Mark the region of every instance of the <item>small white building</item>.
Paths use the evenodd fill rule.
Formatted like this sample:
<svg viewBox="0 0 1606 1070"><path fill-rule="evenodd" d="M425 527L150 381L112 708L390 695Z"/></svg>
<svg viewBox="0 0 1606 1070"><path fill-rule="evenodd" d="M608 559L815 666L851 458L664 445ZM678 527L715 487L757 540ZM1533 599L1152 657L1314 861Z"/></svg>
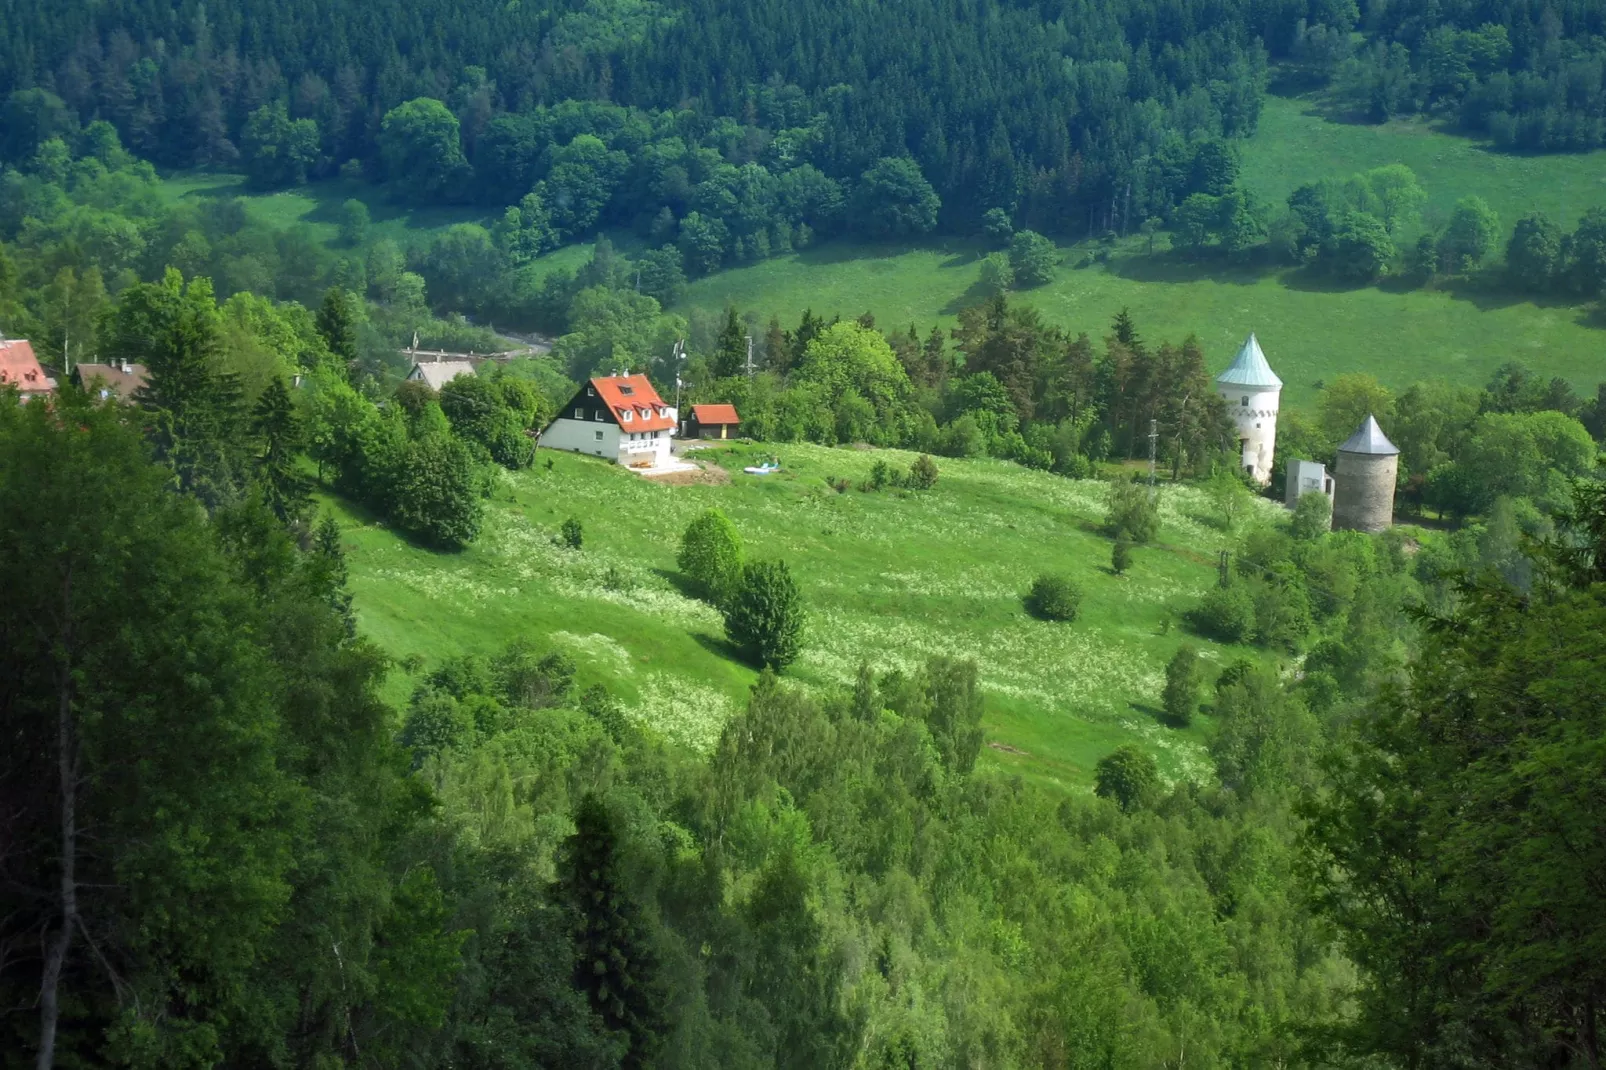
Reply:
<svg viewBox="0 0 1606 1070"><path fill-rule="evenodd" d="M1307 493L1318 492L1332 496L1334 489L1334 481L1332 476L1328 475L1324 464L1298 459L1289 459L1286 472L1285 505L1292 509L1300 497Z"/></svg>
<svg viewBox="0 0 1606 1070"><path fill-rule="evenodd" d="M542 446L602 457L635 469L656 468L669 466L677 416L675 409L666 405L644 374L590 378L543 431L539 441Z"/></svg>
<svg viewBox="0 0 1606 1070"><path fill-rule="evenodd" d="M476 373L474 364L468 361L448 360L416 362L406 378L412 381L422 381L433 390L437 391L448 382L462 375L474 376Z"/></svg>
<svg viewBox="0 0 1606 1070"><path fill-rule="evenodd" d="M1270 368L1255 335L1251 333L1230 366L1216 378L1217 387L1238 430L1241 466L1257 483L1264 485L1270 482L1275 449L1276 425L1282 381Z"/></svg>

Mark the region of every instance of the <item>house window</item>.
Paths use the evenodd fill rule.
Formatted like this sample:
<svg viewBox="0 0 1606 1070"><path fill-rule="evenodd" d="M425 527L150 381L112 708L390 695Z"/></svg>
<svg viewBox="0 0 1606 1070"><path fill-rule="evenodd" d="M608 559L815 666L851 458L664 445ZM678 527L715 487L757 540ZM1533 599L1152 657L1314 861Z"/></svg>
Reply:
<svg viewBox="0 0 1606 1070"><path fill-rule="evenodd" d="M621 384L618 388L622 396L632 396L634 392L633 386Z"/></svg>
<svg viewBox="0 0 1606 1070"><path fill-rule="evenodd" d="M595 392L594 387L588 386L587 389L587 396L595 396Z"/></svg>
<svg viewBox="0 0 1606 1070"><path fill-rule="evenodd" d="M628 410L622 411L622 418L624 422L631 422L633 419L633 414Z"/></svg>
<svg viewBox="0 0 1606 1070"><path fill-rule="evenodd" d="M577 407L574 411L574 419L584 419L584 410Z"/></svg>
<svg viewBox="0 0 1606 1070"><path fill-rule="evenodd" d="M595 439L599 441L603 440L603 431L598 429L595 433Z"/></svg>
<svg viewBox="0 0 1606 1070"><path fill-rule="evenodd" d="M603 420L603 413L599 410L593 413L594 419L599 422Z"/></svg>

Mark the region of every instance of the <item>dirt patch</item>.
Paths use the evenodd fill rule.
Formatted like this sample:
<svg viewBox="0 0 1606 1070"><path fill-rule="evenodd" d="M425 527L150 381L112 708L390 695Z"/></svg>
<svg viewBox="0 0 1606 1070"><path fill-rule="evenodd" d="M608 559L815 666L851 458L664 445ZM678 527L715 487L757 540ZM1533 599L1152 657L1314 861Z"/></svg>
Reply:
<svg viewBox="0 0 1606 1070"><path fill-rule="evenodd" d="M724 468L706 461L697 461L698 469L694 471L682 471L667 473L663 475L644 475L657 484L672 486L705 485L722 485L730 483L730 475Z"/></svg>
<svg viewBox="0 0 1606 1070"><path fill-rule="evenodd" d="M1009 754L1030 757L1030 753L1010 745L997 742L989 741L986 745L988 748Z"/></svg>

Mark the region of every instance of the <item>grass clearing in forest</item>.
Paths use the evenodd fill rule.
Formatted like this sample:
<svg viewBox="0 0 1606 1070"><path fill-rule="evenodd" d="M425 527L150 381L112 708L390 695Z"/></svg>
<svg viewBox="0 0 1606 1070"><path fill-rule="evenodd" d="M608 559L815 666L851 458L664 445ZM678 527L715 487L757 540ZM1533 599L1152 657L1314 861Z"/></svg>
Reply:
<svg viewBox="0 0 1606 1070"><path fill-rule="evenodd" d="M1520 360L1545 376L1563 376L1587 394L1606 376L1606 335L1590 324L1587 309L1452 284L1443 289L1406 290L1394 283L1348 290L1300 272L1211 260L1191 261L1165 252L1149 257L1143 239L1129 238L1112 249L1107 262L1073 268L1101 247L1089 242L1061 247L1065 264L1051 283L1013 296L1040 308L1049 321L1101 339L1118 309L1129 307L1145 339L1179 341L1191 332L1199 336L1214 370L1226 366L1249 331L1257 332L1270 361L1285 381L1284 404L1311 405L1321 383L1347 371L1367 372L1397 389L1432 376L1480 386L1507 360ZM1301 183L1402 161L1416 171L1430 197L1423 218L1429 224L1447 217L1457 198L1476 192L1496 209L1506 232L1527 211L1539 208L1569 230L1586 208L1606 204L1606 154L1509 156L1415 121L1366 126L1327 121L1310 100L1269 97L1256 135L1243 147L1243 181L1262 201L1277 207ZM971 241L951 239L905 248L838 242L716 274L693 283L683 304L716 309L731 304L794 325L804 309L850 317L870 310L882 328L952 326L960 309L983 298L977 286L982 245Z"/></svg>
<svg viewBox="0 0 1606 1070"><path fill-rule="evenodd" d="M718 505L739 528L750 558L782 557L792 567L809 604L810 628L803 655L787 674L816 688L847 685L863 660L881 671L915 667L934 654L973 658L981 665L987 700L985 764L1063 786L1087 787L1095 761L1123 742L1140 741L1155 752L1168 778L1205 776L1208 717L1183 730L1163 723L1158 709L1165 662L1186 637L1180 617L1214 582L1214 551L1226 543L1202 492L1190 487L1162 487L1162 533L1158 545L1141 548L1127 577L1109 572L1110 541L1093 530L1103 515L1105 484L1067 480L1004 462L942 460L939 484L929 493L830 491L827 476L864 480L877 457L907 466L913 454L767 445L708 452L733 473L730 485L660 486L593 459L543 450L535 469L503 477L479 541L458 555L420 550L363 517L342 512L362 629L398 658L420 654L427 670L452 653L495 650L519 634L564 648L579 663L584 683L605 682L632 714L696 748L711 748L725 719L743 704L755 673L729 656L719 614L683 593L674 560L681 531L701 510ZM1067 571L1085 588L1080 619L1053 625L1027 616L1019 596L1042 571ZM553 536L571 514L586 526L583 550L560 548ZM739 472L760 456L779 456L784 474L760 479ZM1200 642L1210 665L1251 652ZM403 702L415 679L396 671L390 698ZM1280 513L1269 501L1259 507L1266 518Z"/></svg>

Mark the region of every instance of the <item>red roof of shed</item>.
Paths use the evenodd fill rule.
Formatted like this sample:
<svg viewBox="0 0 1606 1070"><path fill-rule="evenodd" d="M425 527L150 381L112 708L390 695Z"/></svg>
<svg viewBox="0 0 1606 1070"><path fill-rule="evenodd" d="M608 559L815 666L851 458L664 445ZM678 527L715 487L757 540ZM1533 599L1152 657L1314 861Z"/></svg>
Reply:
<svg viewBox="0 0 1606 1070"><path fill-rule="evenodd" d="M699 424L712 425L738 425L740 421L737 411L732 404L701 404L692 406L693 417Z"/></svg>
<svg viewBox="0 0 1606 1070"><path fill-rule="evenodd" d="M16 386L25 394L53 392L57 383L46 375L39 363L28 340L0 340L0 386Z"/></svg>
<svg viewBox="0 0 1606 1070"><path fill-rule="evenodd" d="M645 375L636 374L627 376L597 377L590 381L597 394L610 408L621 425L632 431L671 430L675 425L665 404ZM628 422L623 418L627 412L633 417Z"/></svg>

